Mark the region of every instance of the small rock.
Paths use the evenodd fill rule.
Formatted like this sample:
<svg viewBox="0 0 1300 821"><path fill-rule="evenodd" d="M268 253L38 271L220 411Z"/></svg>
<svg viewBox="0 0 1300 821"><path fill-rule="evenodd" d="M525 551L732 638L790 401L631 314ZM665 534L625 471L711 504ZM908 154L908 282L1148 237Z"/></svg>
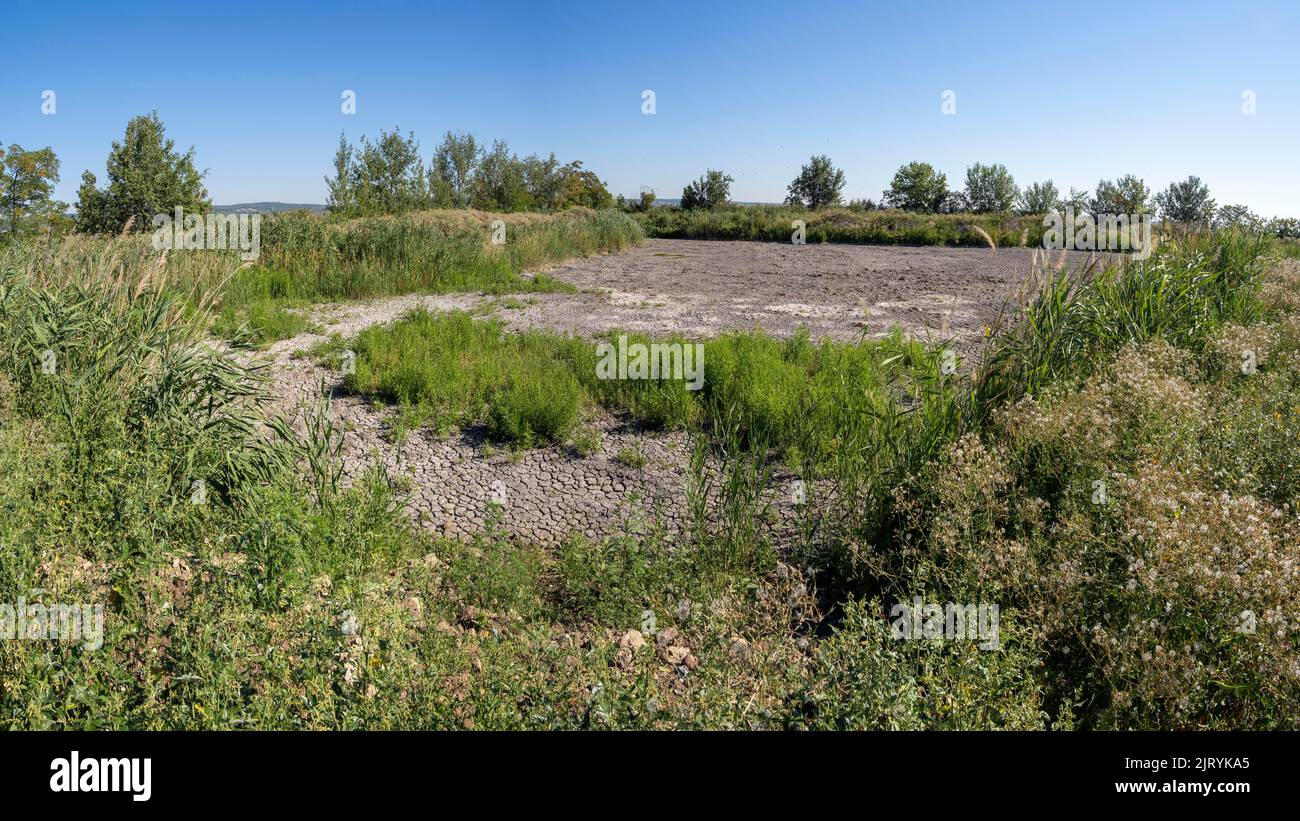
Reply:
<svg viewBox="0 0 1300 821"><path fill-rule="evenodd" d="M646 642L641 632L635 629L630 629L620 639L618 643L620 648L629 650L634 653L645 646Z"/></svg>
<svg viewBox="0 0 1300 821"><path fill-rule="evenodd" d="M664 660L671 664L676 665L685 663L687 658L691 656L689 649L685 647L677 646L669 646L662 649L662 655Z"/></svg>
<svg viewBox="0 0 1300 821"><path fill-rule="evenodd" d="M477 626L476 617L478 613L477 608L472 605L465 605L462 609L458 618L458 622L463 626L471 629Z"/></svg>
<svg viewBox="0 0 1300 821"><path fill-rule="evenodd" d="M748 641L740 637L734 637L729 649L729 653L733 659L740 660L744 660L748 658L750 651L750 645Z"/></svg>
<svg viewBox="0 0 1300 821"><path fill-rule="evenodd" d="M658 632L655 637L657 645L662 648L675 644L681 632L675 627L669 627Z"/></svg>

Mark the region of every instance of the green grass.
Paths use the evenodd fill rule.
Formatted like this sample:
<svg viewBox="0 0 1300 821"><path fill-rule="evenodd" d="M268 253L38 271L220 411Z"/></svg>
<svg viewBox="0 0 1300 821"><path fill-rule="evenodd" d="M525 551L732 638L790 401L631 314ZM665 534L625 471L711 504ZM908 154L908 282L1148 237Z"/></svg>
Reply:
<svg viewBox="0 0 1300 821"><path fill-rule="evenodd" d="M260 257L254 262L241 262L237 251L178 251L162 256L151 249L148 234L123 237L72 236L9 246L2 249L33 282L97 278L103 270L116 270L132 283L155 281L198 314L217 304L213 333L230 339L246 328L248 341L262 344L309 330L311 324L291 311L322 302L367 299L417 292L481 292L495 294L574 291L574 287L545 274L521 275L572 258L617 251L641 241L644 235L635 221L622 213L575 208L556 214L495 214L473 211L431 211L401 216L340 220L299 211L265 216L260 227ZM493 220L505 221L504 245L491 244Z"/></svg>
<svg viewBox="0 0 1300 821"><path fill-rule="evenodd" d="M467 316L415 314L358 341L358 389L401 403L429 425L477 420L524 439L554 437L569 408L595 402L653 425L684 427L713 467L680 535L644 527L601 540L572 537L549 549L507 536L493 517L485 534L459 543L416 529L401 508L403 485L378 470L342 482L341 432L320 405L297 424L267 415L257 373L208 343L212 300L149 277L155 256L128 248L10 249L0 261L0 601L103 603L104 648L65 642L0 641L0 727L48 729L1029 728L1164 729L1295 728L1294 638L1267 618L1293 610L1292 573L1300 531L1300 309L1295 270L1268 273L1262 246L1224 236L1163 249L1144 265L1101 273L1069 290L1045 285L1021 320L993 329L988 357L943 375L940 352L898 338L852 344L734 334L706 342L705 387L596 380L593 344L554 335L517 335ZM999 603L1002 649L985 653L970 643L890 639L888 606L918 596L928 601ZM782 463L808 479L809 526L794 549L778 553L764 542L765 495ZM1243 610L1259 614L1256 633L1239 630ZM1108 503L1093 503L1093 481L1106 478ZM193 480L209 488L205 504L190 503ZM1257 354L1256 372L1240 371L1242 350ZM44 350L57 352L55 374L39 367ZM623 639L641 630L645 647Z"/></svg>
<svg viewBox="0 0 1300 821"><path fill-rule="evenodd" d="M244 339L255 344L262 344L293 337L303 333L320 331L319 327L301 313L301 309L296 310L272 299L258 299L236 307L229 305L224 307L212 327L212 332L222 339Z"/></svg>
<svg viewBox="0 0 1300 821"><path fill-rule="evenodd" d="M295 323L282 306L300 306L316 302L371 298L415 292L573 292L572 286L541 273L525 278L521 272L576 257L617 250L640 241L641 231L630 218L616 213L577 209L548 217L476 214L477 219L437 212L396 217L379 217L338 222L310 214L292 213L269 217L262 224L262 254L254 267L239 270L224 291L224 310L215 332L226 336L244 320L260 342L283 338L306 329L307 323ZM489 221L493 216L507 221L504 245L491 245Z"/></svg>
<svg viewBox="0 0 1300 821"><path fill-rule="evenodd" d="M797 448L818 459L835 449L846 432L867 424L899 401L913 402L925 392L941 388L938 352L899 336L847 344L827 340L815 345L804 331L788 340L777 340L759 331L729 334L704 342L704 377L701 391L689 390L684 379L600 379L597 345L577 337L540 331L508 334L499 319L475 320L463 311L437 315L418 308L389 325L367 328L351 343L338 339L313 351L322 363L337 363L338 353L350 344L357 357L356 371L344 379L346 389L401 406L405 419L441 430L484 422L497 440L525 444L551 444L566 437L583 405L598 404L651 428L696 428L725 409L737 423L742 441L761 440L780 448ZM626 336L629 344L651 343L647 337L611 332L611 339ZM662 341L691 344L678 336Z"/></svg>
<svg viewBox="0 0 1300 821"><path fill-rule="evenodd" d="M390 326L366 328L355 340L356 371L344 379L348 390L400 404L408 421L444 430L484 422L494 439L525 444L548 444L564 440L576 420L581 389L567 362L580 343L570 338L540 333L508 334L497 320L476 321L462 311L439 316L418 308Z"/></svg>
<svg viewBox="0 0 1300 821"><path fill-rule="evenodd" d="M1294 239L1274 239L1274 249L1279 256L1290 259L1300 259L1300 240Z"/></svg>
<svg viewBox="0 0 1300 821"><path fill-rule="evenodd" d="M625 466L636 469L642 469L647 463L647 459L638 449L630 447L624 447L615 455L615 461Z"/></svg>
<svg viewBox="0 0 1300 821"><path fill-rule="evenodd" d="M1257 285L1267 263L1268 240L1244 234L1229 233L1210 239L1199 238L1170 246L1147 260L1099 271L1083 277L1071 272L1045 273L1023 316L998 328L986 350L973 400L987 409L1037 391L1048 385L1082 376L1125 346L1160 338L1182 347L1198 347L1226 322L1251 322L1258 314Z"/></svg>
<svg viewBox="0 0 1300 821"><path fill-rule="evenodd" d="M268 279L279 292L271 295L318 301L367 298L414 292L481 291L491 293L570 290L566 285L546 276L520 278L520 272L576 257L619 250L640 240L642 232L630 218L615 212L574 209L557 215L531 218L484 214L476 221L436 212L398 217L378 217L340 222L309 215L289 214L264 220L262 227L262 257L258 260L256 280ZM508 222L503 245L490 244L492 217Z"/></svg>
<svg viewBox="0 0 1300 821"><path fill-rule="evenodd" d="M988 240L975 229L980 228L993 238L998 247L1040 247L1044 230L1041 217L1023 217L1006 214L918 214L896 210L880 211L861 211L844 208L808 209L785 206L736 206L707 210L686 210L659 208L634 214L648 237L719 240L753 240L789 243L793 233L792 221L805 221L805 242L906 245L987 246Z"/></svg>

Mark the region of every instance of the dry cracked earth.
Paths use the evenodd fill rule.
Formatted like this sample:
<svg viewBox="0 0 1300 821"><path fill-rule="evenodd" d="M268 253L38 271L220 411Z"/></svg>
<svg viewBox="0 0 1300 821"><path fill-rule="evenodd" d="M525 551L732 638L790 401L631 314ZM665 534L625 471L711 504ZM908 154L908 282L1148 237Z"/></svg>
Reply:
<svg viewBox="0 0 1300 821"><path fill-rule="evenodd" d="M392 321L410 309L490 311L512 328L540 327L590 336L614 329L704 337L757 326L783 337L806 325L815 338L852 339L883 335L896 326L919 338L954 339L958 347L969 351L1030 274L1031 252L1023 249L926 248L671 240L651 240L627 252L572 261L547 272L578 287L574 294L528 294L500 299L485 295L410 295L364 303L319 305L305 312L322 330L275 343L265 351L278 408L289 411L315 403L323 381L334 397L329 413L344 430L344 475L353 479L376 461L409 480L408 511L420 524L448 537L466 537L484 530L489 502L502 504L504 529L522 538L549 544L575 533L596 537L654 525L675 532L687 518L691 442L686 434L643 431L604 412L586 422L601 433L601 448L584 458L568 444L513 453L486 448L482 433L471 429L442 437L428 429L394 437L391 410L343 392L339 372L315 364L304 352L334 333L349 338L367 326ZM778 475L769 494L775 535L790 532L795 514L792 479ZM630 448L645 457L642 466L627 465L617 455Z"/></svg>

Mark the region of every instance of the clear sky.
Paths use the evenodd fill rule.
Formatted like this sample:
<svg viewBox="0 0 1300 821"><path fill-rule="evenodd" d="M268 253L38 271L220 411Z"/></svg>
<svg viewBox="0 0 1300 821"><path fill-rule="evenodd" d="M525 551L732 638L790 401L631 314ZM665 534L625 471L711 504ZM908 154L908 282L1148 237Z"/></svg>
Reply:
<svg viewBox="0 0 1300 821"><path fill-rule="evenodd" d="M324 203L326 175L341 131L353 139L395 126L415 132L426 160L444 130L469 130L484 140L504 137L518 154L555 152L561 160L581 159L617 193L634 195L644 184L671 198L709 166L730 172L737 200L780 201L802 161L825 152L847 173L846 197L878 197L900 163L925 159L959 183L970 162L1004 162L1021 184L1051 178L1061 187L1094 188L1097 180L1137 172L1155 190L1193 173L1205 180L1219 203L1241 202L1266 215L1300 216L1300 2L993 3L739 2L564 3L226 2L139 4L5 0L0 88L0 142L55 149L62 163L58 198L73 202L83 169L103 175L105 156L131 116L157 109L179 148L194 146L211 195L218 204L263 200ZM356 115L340 113L343 90L357 92ZM42 114L42 91L55 91L56 114ZM642 115L642 91L655 91L656 112ZM942 113L943 91L955 91L956 114ZM1246 91L1254 93L1255 114L1242 113Z"/></svg>

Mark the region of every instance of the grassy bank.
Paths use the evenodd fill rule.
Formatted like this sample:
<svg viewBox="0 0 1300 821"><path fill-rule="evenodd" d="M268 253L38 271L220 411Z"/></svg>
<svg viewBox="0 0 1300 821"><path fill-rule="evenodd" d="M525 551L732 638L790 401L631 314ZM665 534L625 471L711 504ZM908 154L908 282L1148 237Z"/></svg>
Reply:
<svg viewBox="0 0 1300 821"><path fill-rule="evenodd" d="M779 556L753 541L723 491L705 527L672 540L654 529L597 541L575 538L549 550L492 531L465 544L417 532L399 511L400 487L376 471L343 488L335 455L341 435L317 407L299 433L276 421L263 428L258 376L202 343L213 309L202 293L178 293L145 267L131 280L121 264L29 275L10 266L0 277L0 516L0 602L103 604L103 647L72 641L0 640L0 726L50 728L783 728L1293 728L1300 685L1293 662L1300 491L1300 304L1294 267L1265 275L1264 247L1234 237L1163 250L1145 265L1097 274L1065 290L1047 274L1025 319L995 331L975 377L941 373L942 355L897 341L826 347L747 334L710 341L704 388L683 406L641 394L650 388L587 378L572 340L523 341L466 317L408 316L397 334L375 336L358 360L359 380L455 418L493 412L507 364L549 379L564 368L589 399L687 427L735 473L778 452L810 471L809 489L830 501L797 550ZM974 642L891 638L891 604L922 601L999 604L998 650ZM402 380L400 365L439 349L486 351L481 362L451 354Z"/></svg>
<svg viewBox="0 0 1300 821"><path fill-rule="evenodd" d="M793 231L792 222L800 219L806 224L805 238L808 243L847 243L896 245L987 246L990 238L1000 247L1040 247L1044 230L1041 217L1023 217L1006 214L919 214L897 210L863 211L840 208L829 208L812 211L797 207L765 206L736 206L707 210L686 210L659 208L634 214L647 236L664 238L790 242Z"/></svg>
<svg viewBox="0 0 1300 821"><path fill-rule="evenodd" d="M285 318L286 308L324 301L371 298L417 292L483 292L492 293L566 291L573 288L542 273L527 277L520 274L577 257L617 251L640 241L642 234L633 220L614 212L573 209L557 214L495 214L473 211L438 211L339 221L301 213L278 215L263 222L263 253L255 266L239 270L224 291L224 303L219 330L227 335L241 322L248 322L258 340L281 338L303 329L301 323ZM505 223L495 245L492 240L495 220Z"/></svg>
<svg viewBox="0 0 1300 821"><path fill-rule="evenodd" d="M262 223L263 254L257 265L231 288L231 296L255 295L323 300L368 298L413 292L484 291L494 293L562 288L549 278L520 278L520 272L582 256L619 250L639 241L641 235L632 220L616 212L573 209L553 215L519 214L498 215L482 212L427 212L395 217L378 217L336 222L300 213L277 216ZM505 224L500 245L492 244L492 222L499 219Z"/></svg>
<svg viewBox="0 0 1300 821"><path fill-rule="evenodd" d="M93 279L110 270L117 280L137 282L147 278L199 308L198 294L210 299L214 308L214 333L230 339L243 328L249 341L263 342L294 335L311 327L296 309L326 301L374 298L416 292L492 292L569 291L572 287L544 275L520 276L525 272L578 257L617 251L642 240L643 233L632 219L616 212L573 209L556 214L495 214L473 211L438 211L339 221L301 211L271 215L261 221L259 258L242 263L237 252L219 250L158 252L151 248L149 234L123 237L72 236L3 249L5 262L33 280ZM500 244L492 243L493 221L500 219L505 225Z"/></svg>

